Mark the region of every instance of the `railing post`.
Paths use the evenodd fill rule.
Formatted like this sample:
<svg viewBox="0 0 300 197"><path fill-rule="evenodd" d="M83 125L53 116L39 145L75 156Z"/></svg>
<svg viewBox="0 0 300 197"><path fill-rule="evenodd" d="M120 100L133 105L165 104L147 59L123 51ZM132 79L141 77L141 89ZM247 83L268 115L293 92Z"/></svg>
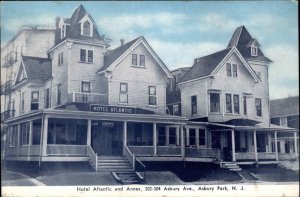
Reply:
<svg viewBox="0 0 300 197"><path fill-rule="evenodd" d="M75 102L75 93L73 89L72 94L72 101Z"/></svg>
<svg viewBox="0 0 300 197"><path fill-rule="evenodd" d="M184 141L185 143L184 135L184 131L183 126L180 127L181 137L181 152L183 159L185 156L185 144Z"/></svg>
<svg viewBox="0 0 300 197"><path fill-rule="evenodd" d="M275 140L274 138L275 142L275 149L276 161L280 160L278 158L278 151L277 138L277 131L274 132L274 136Z"/></svg>
<svg viewBox="0 0 300 197"><path fill-rule="evenodd" d="M127 123L125 120L123 123L123 155L125 155L126 149L125 151L127 144Z"/></svg>
<svg viewBox="0 0 300 197"><path fill-rule="evenodd" d="M132 162L133 171L135 171L135 154L133 152L133 164Z"/></svg>
<svg viewBox="0 0 300 197"><path fill-rule="evenodd" d="M294 132L294 150L295 148L294 152L297 158L298 153L297 140L297 134L298 133Z"/></svg>
<svg viewBox="0 0 300 197"><path fill-rule="evenodd" d="M91 130L92 120L90 119L86 120L88 121L87 124L88 122L87 129L87 145L90 146L91 144Z"/></svg>
<svg viewBox="0 0 300 197"><path fill-rule="evenodd" d="M234 161L236 161L235 154L235 132L233 128L231 131L232 148L232 161L236 162Z"/></svg>
<svg viewBox="0 0 300 197"><path fill-rule="evenodd" d="M156 123L153 123L153 153L155 157L157 154L157 134Z"/></svg>
<svg viewBox="0 0 300 197"><path fill-rule="evenodd" d="M98 153L94 153L96 154L96 157L95 166L96 164L95 169L97 173L98 169L97 171L98 165Z"/></svg>
<svg viewBox="0 0 300 197"><path fill-rule="evenodd" d="M42 156L46 156L47 154L47 145L48 129L48 117L44 117L44 124L42 138L43 139L42 144Z"/></svg>
<svg viewBox="0 0 300 197"><path fill-rule="evenodd" d="M256 130L254 130L253 133L254 146L255 160L257 162L258 162L258 158L257 147L257 141L256 134Z"/></svg>

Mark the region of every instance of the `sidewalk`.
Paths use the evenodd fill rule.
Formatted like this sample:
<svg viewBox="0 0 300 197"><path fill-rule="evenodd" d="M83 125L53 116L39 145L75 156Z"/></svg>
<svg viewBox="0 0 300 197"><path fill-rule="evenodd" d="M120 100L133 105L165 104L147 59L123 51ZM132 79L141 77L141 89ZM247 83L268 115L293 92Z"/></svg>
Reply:
<svg viewBox="0 0 300 197"><path fill-rule="evenodd" d="M2 170L1 179L1 186L44 186L46 185L33 178L18 172L14 172L5 170Z"/></svg>

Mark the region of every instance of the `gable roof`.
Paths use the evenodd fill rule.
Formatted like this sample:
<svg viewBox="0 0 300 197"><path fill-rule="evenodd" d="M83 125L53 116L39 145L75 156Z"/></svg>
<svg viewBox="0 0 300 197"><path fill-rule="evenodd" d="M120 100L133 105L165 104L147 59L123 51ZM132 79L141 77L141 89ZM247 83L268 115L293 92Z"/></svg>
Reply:
<svg viewBox="0 0 300 197"><path fill-rule="evenodd" d="M299 96L293 96L295 97L290 97L281 99L271 100L270 103L270 116L273 117L279 117L293 115L299 115Z"/></svg>
<svg viewBox="0 0 300 197"><path fill-rule="evenodd" d="M188 81L199 78L205 77L210 75L221 62L231 50L231 48L227 48L227 49L196 59L192 68L188 70L184 76L183 76L179 82L180 83Z"/></svg>
<svg viewBox="0 0 300 197"><path fill-rule="evenodd" d="M148 51L156 61L163 70L168 77L169 78L173 78L173 77L169 70L166 66L151 47L148 42L147 42L143 36L141 36L113 50L111 50L107 51L104 57L104 66L100 68L97 72L98 74L105 71L109 71L111 70L121 61L133 50L140 44L143 44Z"/></svg>
<svg viewBox="0 0 300 197"><path fill-rule="evenodd" d="M22 56L22 63L21 63L24 67L28 82L29 81L34 80L38 80L45 81L52 77L52 69L51 60L46 58L34 57L26 56ZM21 70L22 69L19 69L19 73Z"/></svg>
<svg viewBox="0 0 300 197"><path fill-rule="evenodd" d="M238 27L233 34L231 39L227 47L228 48L236 47L247 61L250 57L252 61L261 61L268 62L268 63L272 62L269 58L265 57L262 51L259 46L260 46L259 42L251 36L247 29L244 26ZM254 43L252 42L256 42L257 43L258 55L256 56L251 56L251 45Z"/></svg>

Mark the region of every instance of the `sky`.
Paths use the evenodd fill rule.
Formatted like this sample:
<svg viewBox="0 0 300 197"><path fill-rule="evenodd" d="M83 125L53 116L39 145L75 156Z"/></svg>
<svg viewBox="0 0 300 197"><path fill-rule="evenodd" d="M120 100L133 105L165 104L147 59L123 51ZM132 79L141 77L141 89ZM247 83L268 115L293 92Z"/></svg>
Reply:
<svg viewBox="0 0 300 197"><path fill-rule="evenodd" d="M2 46L10 39L24 26L54 27L55 17L70 17L76 7L82 4L93 18L100 34L112 39L111 49L120 45L120 38L127 42L139 36L144 36L148 42L170 70L185 66L192 66L194 59L213 53L226 48L235 29L243 24L253 37L258 40L265 55L273 61L269 68L269 77L270 99L299 95L299 84L298 7L298 3L293 1L204 1L144 2L140 1L136 2L115 2L92 1L86 2L75 1L71 2L55 1L39 2L1 2L1 42Z"/></svg>

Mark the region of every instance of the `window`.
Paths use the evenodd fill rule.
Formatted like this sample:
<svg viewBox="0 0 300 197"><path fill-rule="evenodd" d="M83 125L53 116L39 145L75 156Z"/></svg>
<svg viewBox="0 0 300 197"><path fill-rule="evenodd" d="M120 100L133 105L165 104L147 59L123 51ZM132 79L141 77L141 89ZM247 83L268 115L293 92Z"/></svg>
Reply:
<svg viewBox="0 0 300 197"><path fill-rule="evenodd" d="M66 25L64 25L66 24L62 25L61 30L61 38L62 40L65 36L66 38Z"/></svg>
<svg viewBox="0 0 300 197"><path fill-rule="evenodd" d="M234 112L235 114L239 114L239 95L233 95L234 108Z"/></svg>
<svg viewBox="0 0 300 197"><path fill-rule="evenodd" d="M82 62L86 62L86 50L84 49L80 49L80 61Z"/></svg>
<svg viewBox="0 0 300 197"><path fill-rule="evenodd" d="M205 146L206 142L205 144L205 138L206 140L205 135L205 129L199 129L199 145L201 146Z"/></svg>
<svg viewBox="0 0 300 197"><path fill-rule="evenodd" d="M165 146L166 144L166 132L165 127L159 127L158 130L158 145L161 146Z"/></svg>
<svg viewBox="0 0 300 197"><path fill-rule="evenodd" d="M122 103L128 103L128 87L127 83L120 83L120 87L119 102Z"/></svg>
<svg viewBox="0 0 300 197"><path fill-rule="evenodd" d="M45 108L49 108L50 106L50 91L48 87L45 91Z"/></svg>
<svg viewBox="0 0 300 197"><path fill-rule="evenodd" d="M197 96L191 96L191 111L192 115L197 114Z"/></svg>
<svg viewBox="0 0 300 197"><path fill-rule="evenodd" d="M132 54L132 65L137 65L137 54Z"/></svg>
<svg viewBox="0 0 300 197"><path fill-rule="evenodd" d="M62 52L58 54L58 66L64 65L63 64L63 52Z"/></svg>
<svg viewBox="0 0 300 197"><path fill-rule="evenodd" d="M253 56L257 56L257 46L253 45L255 46L251 46L251 55Z"/></svg>
<svg viewBox="0 0 300 197"><path fill-rule="evenodd" d="M25 92L22 92L21 95L21 112L24 112L25 108L25 102L24 104L25 100L24 97L25 99Z"/></svg>
<svg viewBox="0 0 300 197"><path fill-rule="evenodd" d="M149 86L149 105L157 105L156 92L156 87L154 86Z"/></svg>
<svg viewBox="0 0 300 197"><path fill-rule="evenodd" d="M230 77L232 76L231 69L231 64L227 63L226 66L227 76Z"/></svg>
<svg viewBox="0 0 300 197"><path fill-rule="evenodd" d="M236 78L237 78L237 74L238 76L237 71L237 66L238 65L234 64L232 66L232 72L233 70L232 76Z"/></svg>
<svg viewBox="0 0 300 197"><path fill-rule="evenodd" d="M218 93L210 93L210 112L220 112L220 94Z"/></svg>
<svg viewBox="0 0 300 197"><path fill-rule="evenodd" d="M83 32L82 30L83 35L90 36L91 36L90 33L91 29L91 25L90 25L89 21L85 21L83 24Z"/></svg>
<svg viewBox="0 0 300 197"><path fill-rule="evenodd" d="M196 129L189 129L189 143L190 141L189 145L194 146L196 146Z"/></svg>
<svg viewBox="0 0 300 197"><path fill-rule="evenodd" d="M11 132L9 137L9 141L10 147L16 147L17 145L18 131L18 127L17 125L13 125L11 128Z"/></svg>
<svg viewBox="0 0 300 197"><path fill-rule="evenodd" d="M280 117L280 126L287 126L285 127L289 126L287 124L287 117Z"/></svg>
<svg viewBox="0 0 300 197"><path fill-rule="evenodd" d="M257 98L255 98L256 115L258 116L262 116L262 112L261 99Z"/></svg>
<svg viewBox="0 0 300 197"><path fill-rule="evenodd" d="M92 50L88 50L88 61L89 63L93 63L93 51Z"/></svg>
<svg viewBox="0 0 300 197"><path fill-rule="evenodd" d="M145 56L144 55L140 55L140 66L144 66L143 67L145 66Z"/></svg>
<svg viewBox="0 0 300 197"><path fill-rule="evenodd" d="M31 110L38 110L39 108L39 91L32 91L31 96Z"/></svg>
<svg viewBox="0 0 300 197"><path fill-rule="evenodd" d="M245 95L243 98L243 105L244 115L247 115L247 98Z"/></svg>
<svg viewBox="0 0 300 197"><path fill-rule="evenodd" d="M21 124L21 145L28 145L29 143L29 123L25 123Z"/></svg>
<svg viewBox="0 0 300 197"><path fill-rule="evenodd" d="M232 113L232 101L231 94L226 94L226 113Z"/></svg>
<svg viewBox="0 0 300 197"><path fill-rule="evenodd" d="M91 83L90 82L82 81L81 84L81 91L83 92L90 93L91 91Z"/></svg>
<svg viewBox="0 0 300 197"><path fill-rule="evenodd" d="M173 105L173 115L179 116L180 115L179 112L179 105Z"/></svg>
<svg viewBox="0 0 300 197"><path fill-rule="evenodd" d="M60 105L61 103L61 89L62 87L61 86L63 85L59 84L57 86L57 105Z"/></svg>
<svg viewBox="0 0 300 197"><path fill-rule="evenodd" d="M34 145L38 145L40 144L41 132L41 123L39 122L33 122L33 126L32 139L32 144Z"/></svg>
<svg viewBox="0 0 300 197"><path fill-rule="evenodd" d="M176 145L176 128L169 128L169 145Z"/></svg>

